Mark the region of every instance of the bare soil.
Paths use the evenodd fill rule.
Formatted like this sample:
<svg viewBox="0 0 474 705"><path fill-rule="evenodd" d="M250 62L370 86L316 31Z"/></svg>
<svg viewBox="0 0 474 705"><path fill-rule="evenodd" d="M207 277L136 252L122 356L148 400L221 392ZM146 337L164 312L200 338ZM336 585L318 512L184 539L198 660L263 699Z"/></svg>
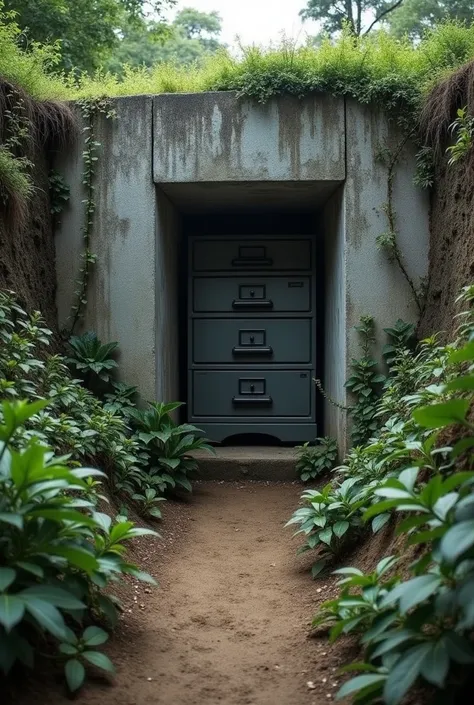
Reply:
<svg viewBox="0 0 474 705"><path fill-rule="evenodd" d="M335 671L357 654L351 641L329 645L326 636L309 638L310 622L319 602L335 595L334 578L326 577L314 582L307 573L314 556L295 556L298 542L284 525L298 503L302 485L277 483L208 483L197 483L194 497L189 504L169 505L161 543L141 538L133 558L160 580L159 589L133 583L123 588L124 615L106 651L117 666L117 676L109 682L96 673L76 698L83 705L214 705L319 705L333 701L340 682ZM60 681L44 674L40 681L32 681L13 695L17 705L65 705L69 700Z"/></svg>
<svg viewBox="0 0 474 705"><path fill-rule="evenodd" d="M474 211L472 206L474 195L473 184L474 160L472 156L453 166L448 166L446 158L437 166L435 182L432 197L430 248L429 259L429 277L425 310L421 318L418 331L421 338L426 337L441 331L441 340L448 341L453 339L456 328L460 322L456 317L459 312L466 309L466 304L454 303L462 287L472 283L474 279Z"/></svg>

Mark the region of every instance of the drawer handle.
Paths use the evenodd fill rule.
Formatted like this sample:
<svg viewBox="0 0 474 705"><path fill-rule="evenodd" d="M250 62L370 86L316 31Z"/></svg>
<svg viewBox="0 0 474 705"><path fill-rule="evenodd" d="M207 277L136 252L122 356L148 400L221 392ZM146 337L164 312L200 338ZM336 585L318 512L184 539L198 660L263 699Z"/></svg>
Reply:
<svg viewBox="0 0 474 705"><path fill-rule="evenodd" d="M248 404L257 405L272 405L273 401L271 396L266 396L257 394L253 395L250 394L246 396L234 396L231 402L235 405L244 405Z"/></svg>
<svg viewBox="0 0 474 705"><path fill-rule="evenodd" d="M273 308L273 301L266 299L234 299L231 306L235 309L240 308Z"/></svg>
<svg viewBox="0 0 474 705"><path fill-rule="evenodd" d="M232 260L232 266L250 266L254 267L259 266L272 266L274 261L270 258L266 258L262 257L250 258L239 257Z"/></svg>
<svg viewBox="0 0 474 705"><path fill-rule="evenodd" d="M233 355L252 355L256 354L265 355L273 355L273 348L270 346L235 346L232 350Z"/></svg>

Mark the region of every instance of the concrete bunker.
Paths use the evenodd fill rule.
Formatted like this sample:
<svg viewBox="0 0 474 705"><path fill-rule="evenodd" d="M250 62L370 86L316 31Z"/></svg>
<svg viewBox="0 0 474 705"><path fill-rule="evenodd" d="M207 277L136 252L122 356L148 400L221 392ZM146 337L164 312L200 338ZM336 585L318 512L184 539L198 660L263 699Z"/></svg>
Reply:
<svg viewBox="0 0 474 705"><path fill-rule="evenodd" d="M102 153L96 185L98 215L91 246L99 259L91 280L84 326L106 340L119 340L121 352L120 368L123 379L138 386L144 399L187 401L185 416L218 442L239 434L258 433L289 443L310 440L323 433L337 437L342 450L347 443L345 414L322 400L311 381L320 376L329 396L346 403L345 381L352 356L357 354L357 340L353 329L361 315L373 315L379 330L400 318L416 321L417 311L404 275L376 247L376 237L387 229L383 207L387 197L387 169L377 156L380 146L397 145L397 131L379 110L325 95L274 98L264 105L237 98L234 93L206 93L195 95L142 96L116 99L117 120L98 125ZM428 198L413 187L414 150L407 145L393 184L400 244L410 276L417 282L426 274L428 263ZM71 271L79 267L81 245L80 144L74 157L60 155L58 167L67 174L73 197L57 238L59 318L65 321L73 294Z"/></svg>

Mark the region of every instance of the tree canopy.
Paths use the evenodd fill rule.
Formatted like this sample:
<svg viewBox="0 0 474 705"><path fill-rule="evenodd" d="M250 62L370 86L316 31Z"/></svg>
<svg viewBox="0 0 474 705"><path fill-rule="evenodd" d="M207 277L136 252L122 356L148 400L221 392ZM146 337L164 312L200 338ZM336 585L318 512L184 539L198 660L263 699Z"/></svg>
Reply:
<svg viewBox="0 0 474 705"><path fill-rule="evenodd" d="M4 9L8 12L16 12L14 20L25 33L25 43L33 41L44 43L54 41L60 41L61 65L65 70L77 69L91 71L100 66L120 39L120 33L125 27L142 25L151 13L158 17L164 7L173 4L175 0L113 0L3 0Z"/></svg>
<svg viewBox="0 0 474 705"><path fill-rule="evenodd" d="M383 25L388 26L395 35L400 37L406 35L414 39L419 39L427 28L432 28L440 22L446 19L464 21L470 23L474 21L474 0L308 0L307 5L300 13L303 19L312 19L320 22L323 30L331 35L340 31L344 25L348 25L356 35L361 35Z"/></svg>
<svg viewBox="0 0 474 705"><path fill-rule="evenodd" d="M300 13L303 19L313 19L321 22L323 30L331 34L338 33L346 23L357 36L369 31L402 4L403 0L308 0L307 6Z"/></svg>
<svg viewBox="0 0 474 705"><path fill-rule="evenodd" d="M178 12L165 38L156 35L156 22L145 22L140 25L134 24L129 26L106 65L109 70L120 75L125 64L135 67L140 66L151 66L157 63L168 61L180 65L190 65L215 52L220 46L219 37L221 30L221 20L217 12L205 13L189 7Z"/></svg>
<svg viewBox="0 0 474 705"><path fill-rule="evenodd" d="M387 18L392 32L399 36L407 35L414 39L419 39L427 28L432 28L444 19L454 19L471 23L474 19L474 0L404 0L401 6Z"/></svg>

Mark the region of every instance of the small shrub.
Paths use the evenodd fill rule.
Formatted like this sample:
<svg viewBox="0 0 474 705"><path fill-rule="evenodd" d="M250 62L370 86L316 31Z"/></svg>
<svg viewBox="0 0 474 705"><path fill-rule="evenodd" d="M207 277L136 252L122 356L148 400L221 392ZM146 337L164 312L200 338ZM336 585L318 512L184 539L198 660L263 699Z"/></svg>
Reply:
<svg viewBox="0 0 474 705"><path fill-rule="evenodd" d="M329 470L332 469L337 458L338 450L336 439L329 437L324 437L316 439L318 443L316 446L310 446L308 442L301 446L297 447L298 457L296 470L303 482L315 479L320 475Z"/></svg>
<svg viewBox="0 0 474 705"><path fill-rule="evenodd" d="M130 411L130 416L137 430L137 437L149 453L151 461L151 471L149 475L149 481L163 492L178 487L191 491L192 487L189 478L196 471L198 466L197 461L189 454L196 450L206 450L212 454L215 450L207 443L205 439L199 436L200 430L192 425L186 424L178 425L172 420L171 413L181 406L180 401L171 403L149 403L146 410L134 409Z"/></svg>
<svg viewBox="0 0 474 705"><path fill-rule="evenodd" d="M117 342L102 344L94 332L88 332L80 336L72 336L69 340L69 344L72 350L72 356L67 358L68 364L77 370L84 382L85 386L89 389L94 390L97 386L99 380L107 383L111 382L110 371L118 367L117 362L113 359L112 354L118 346Z"/></svg>
<svg viewBox="0 0 474 705"><path fill-rule="evenodd" d="M21 441L21 427L48 405L46 400L30 403L19 401L2 403L0 418L0 667L7 674L17 661L28 667L33 667L43 637L47 635L55 645L58 657L64 660L66 678L71 689L78 689L85 677L84 663L91 663L107 671L114 670L107 657L92 648L105 642L107 635L101 628L89 627L79 637L67 624L83 625L89 619L105 619L112 625L116 622L117 612L113 598L101 591L126 573L153 583L153 579L125 560L126 542L138 536L156 535L153 531L135 528L131 521L114 522L107 514L96 512L91 495L91 479L105 477L104 473L90 468L68 467L45 446L33 438Z"/></svg>
<svg viewBox="0 0 474 705"><path fill-rule="evenodd" d="M448 165L451 166L460 160L465 158L472 149L473 144L474 126L474 118L468 114L467 108L460 108L457 112L457 119L449 126L449 131L455 139L454 144L448 147L446 151L449 155Z"/></svg>
<svg viewBox="0 0 474 705"><path fill-rule="evenodd" d="M303 534L307 539L298 552L318 549L318 557L312 568L312 574L315 578L333 557L339 554L349 535L353 536L361 529L363 509L366 502L364 492L354 479L348 478L341 485L334 487L328 483L321 491L315 490L306 490L301 497L302 502L305 506L296 510L286 525L300 524L300 528L294 535Z"/></svg>

